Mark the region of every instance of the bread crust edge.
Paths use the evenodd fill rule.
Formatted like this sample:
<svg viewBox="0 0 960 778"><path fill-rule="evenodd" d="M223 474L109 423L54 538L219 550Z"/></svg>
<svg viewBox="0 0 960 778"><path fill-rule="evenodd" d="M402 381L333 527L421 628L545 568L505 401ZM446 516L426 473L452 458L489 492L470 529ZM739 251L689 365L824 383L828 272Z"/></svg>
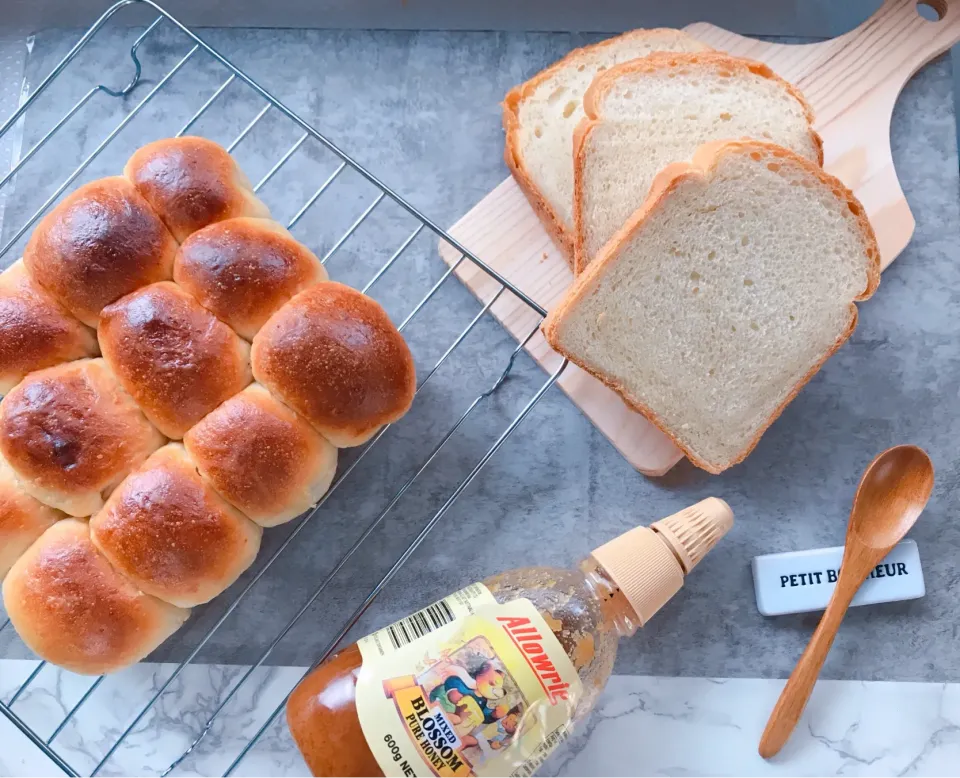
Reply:
<svg viewBox="0 0 960 778"><path fill-rule="evenodd" d="M541 325L541 330L550 347L617 393L629 407L642 415L673 442L695 466L713 474L719 474L745 460L758 444L763 435L826 362L850 338L856 327L859 312L854 302L866 300L876 291L880 276L880 257L876 237L861 204L844 184L811 161L785 148L772 143L736 140L710 142L698 148L691 161L673 163L663 168L655 178L647 200L604 247L598 256L576 280L558 306L551 311ZM649 215L663 204L669 194L685 180L709 177L723 155L729 153L749 153L754 150L787 159L832 188L838 195L844 198L860 230L867 256L867 277L865 289L850 302L850 323L822 356L791 388L782 401L771 413L737 455L723 463L712 463L701 458L679 439L653 410L626 391L622 384L597 372L562 347L559 335L559 329L565 314L590 292L596 278L643 225Z"/></svg>
<svg viewBox="0 0 960 778"><path fill-rule="evenodd" d="M655 52L647 56L618 64L598 75L584 94L583 105L585 115L574 131L573 223L572 248L574 274L580 275L590 263L584 248L586 240L583 218L583 179L586 160L585 145L593 129L604 121L601 109L603 98L609 93L617 79L646 67L671 68L678 62L695 66L725 66L733 71L748 72L776 82L801 105L808 125L809 136L817 156L817 164L822 167L824 158L822 138L814 128L815 115L811 105L795 86L778 75L766 64L747 58L734 56L709 49L701 52ZM653 194L653 184L647 198Z"/></svg>
<svg viewBox="0 0 960 778"><path fill-rule="evenodd" d="M504 160L513 177L543 225L560 250L571 269L576 272L574 257L574 236L569 228L564 225L554 209L536 185L526 168L519 147L519 133L520 129L519 106L542 82L580 57L629 38L668 36L673 37L679 31L667 28L650 28L633 30L592 44L575 49L525 82L510 89L501 104L503 129L505 133ZM711 50L706 44L702 44L705 50Z"/></svg>
<svg viewBox="0 0 960 778"><path fill-rule="evenodd" d="M585 255L585 235L583 195L584 188L583 181L586 159L585 149L587 141L594 130L602 121L586 116L578 124L574 131L573 146L573 214L574 222L573 245L573 269L575 276L579 276L586 268L589 263Z"/></svg>
<svg viewBox="0 0 960 778"><path fill-rule="evenodd" d="M518 113L518 105L521 100L520 91L523 87L515 87L507 95L502 104L503 114L503 125L505 133L504 160L515 181L553 241L560 250L571 270L575 271L574 260L573 237L561 222L556 212L536 185L527 170L519 151L519 139L520 123Z"/></svg>

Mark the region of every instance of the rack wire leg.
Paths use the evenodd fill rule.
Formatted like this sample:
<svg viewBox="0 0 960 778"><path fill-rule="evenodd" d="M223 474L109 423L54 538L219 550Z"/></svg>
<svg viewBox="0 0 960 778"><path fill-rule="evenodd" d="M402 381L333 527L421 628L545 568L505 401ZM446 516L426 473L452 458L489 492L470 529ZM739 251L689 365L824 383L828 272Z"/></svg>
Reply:
<svg viewBox="0 0 960 778"><path fill-rule="evenodd" d="M41 661L31 673L23 682L7 703L7 706L12 708L14 704L20 697L23 693L37 677L46 665L46 661Z"/></svg>
<svg viewBox="0 0 960 778"><path fill-rule="evenodd" d="M55 763L59 769L72 778L79 778L79 774L48 745L21 719L6 705L0 704L0 712L26 737L49 759Z"/></svg>
<svg viewBox="0 0 960 778"><path fill-rule="evenodd" d="M9 250L33 225L56 200L106 147L136 116L140 111L189 60L200 47L195 45L144 97L80 164L44 203L0 250L0 257L4 256Z"/></svg>
<svg viewBox="0 0 960 778"><path fill-rule="evenodd" d="M51 71L18 108L0 127L0 137L2 137L46 90L48 86L52 83L98 31L120 8L130 4L135 0L120 0L104 12ZM145 32L141 37L145 37L162 19L157 19Z"/></svg>

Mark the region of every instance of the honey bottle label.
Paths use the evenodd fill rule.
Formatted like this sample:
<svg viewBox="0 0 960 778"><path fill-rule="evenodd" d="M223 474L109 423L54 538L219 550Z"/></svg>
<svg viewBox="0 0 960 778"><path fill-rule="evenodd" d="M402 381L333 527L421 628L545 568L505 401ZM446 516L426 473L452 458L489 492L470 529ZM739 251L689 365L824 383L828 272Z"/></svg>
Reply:
<svg viewBox="0 0 960 778"><path fill-rule="evenodd" d="M356 686L356 708L367 743L386 776L531 776L567 734L574 711L582 693L582 684L573 665L547 623L529 600L523 598L500 604L483 584L475 584L358 641L363 663Z"/></svg>

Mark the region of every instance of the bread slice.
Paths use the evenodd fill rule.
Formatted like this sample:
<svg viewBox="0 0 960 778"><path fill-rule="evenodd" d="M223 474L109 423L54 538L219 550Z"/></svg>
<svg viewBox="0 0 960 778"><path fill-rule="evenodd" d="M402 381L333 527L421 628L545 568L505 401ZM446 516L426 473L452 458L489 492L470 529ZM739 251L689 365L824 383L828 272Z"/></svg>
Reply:
<svg viewBox="0 0 960 778"><path fill-rule="evenodd" d="M597 77L584 95L585 118L576 127L574 138L574 193L575 271L579 274L646 198L655 175L669 163L688 160L702 143L714 140L752 138L771 141L822 165L822 141L812 127L813 112L801 94L762 63L718 53L658 53L613 67Z"/></svg>
<svg viewBox="0 0 960 778"><path fill-rule="evenodd" d="M623 62L645 56L655 51L701 51L710 48L681 31L667 28L634 31L576 50L507 94L503 103L503 124L505 132L505 160L515 179L553 239L573 267L573 174L572 145L573 131L583 116L582 97L597 73Z"/></svg>
<svg viewBox="0 0 960 778"><path fill-rule="evenodd" d="M853 332L857 319L856 301L871 297L879 282L879 249L861 205L844 185L812 162L782 147L753 140L705 143L688 162L671 164L656 177L649 198L605 247L544 322L543 331L551 346L612 388L674 440L694 464L716 474L743 460L797 392Z"/></svg>

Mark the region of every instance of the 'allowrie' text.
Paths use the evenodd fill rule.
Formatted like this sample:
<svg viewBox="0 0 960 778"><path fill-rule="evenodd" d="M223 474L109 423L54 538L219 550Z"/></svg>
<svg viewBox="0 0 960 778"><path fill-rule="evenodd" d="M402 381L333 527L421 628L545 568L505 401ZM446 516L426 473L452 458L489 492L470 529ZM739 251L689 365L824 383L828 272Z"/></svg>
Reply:
<svg viewBox="0 0 960 778"><path fill-rule="evenodd" d="M563 681L553 662L542 646L543 638L527 617L510 617L498 616L497 620L524 654L527 661L538 677L549 698L551 705L555 705L560 701L567 701L569 684Z"/></svg>

